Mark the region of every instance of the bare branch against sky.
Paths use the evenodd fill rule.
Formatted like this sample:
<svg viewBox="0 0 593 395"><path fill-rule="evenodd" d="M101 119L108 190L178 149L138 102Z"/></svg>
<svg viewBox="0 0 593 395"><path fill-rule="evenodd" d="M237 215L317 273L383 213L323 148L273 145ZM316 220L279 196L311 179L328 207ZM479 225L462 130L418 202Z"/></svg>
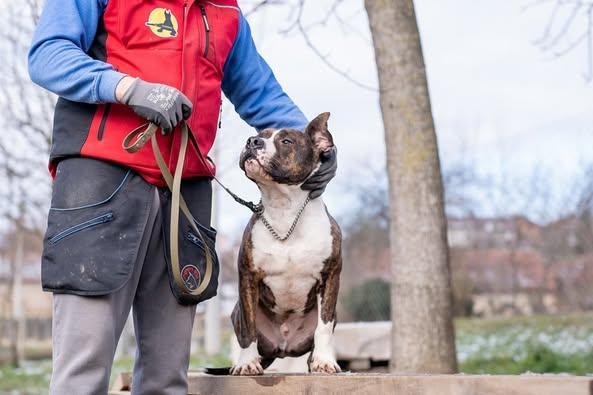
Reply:
<svg viewBox="0 0 593 395"><path fill-rule="evenodd" d="M593 1L589 0L539 0L527 4L523 10L529 10L535 7L546 7L549 14L548 20L539 38L535 40L534 44L544 53L554 58L563 56L573 51L583 50L586 56L586 69L584 73L584 77L589 83L593 78Z"/></svg>
<svg viewBox="0 0 593 395"><path fill-rule="evenodd" d="M289 7L287 27L283 28L280 33L285 35L295 31L301 34L306 44L317 57L330 69L351 83L360 88L371 91L378 91L378 88L367 83L354 78L348 70L341 67L332 62L330 58L330 54L317 45L311 35L311 30L318 26L326 26L332 19L344 26L348 26L347 21L339 14L340 6L344 4L344 0L334 0L327 11L321 14L320 18L316 21L312 23L305 23L304 15L307 4L312 3L305 0L292 0L288 1L274 0L264 0L256 3L245 15L248 16L258 11L267 6L276 5L284 5Z"/></svg>

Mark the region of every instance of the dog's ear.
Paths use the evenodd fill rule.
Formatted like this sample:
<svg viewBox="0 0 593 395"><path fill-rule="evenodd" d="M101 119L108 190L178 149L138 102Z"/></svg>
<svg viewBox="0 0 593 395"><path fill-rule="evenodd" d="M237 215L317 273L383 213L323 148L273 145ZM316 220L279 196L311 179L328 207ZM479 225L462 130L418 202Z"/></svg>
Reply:
<svg viewBox="0 0 593 395"><path fill-rule="evenodd" d="M326 112L319 115L308 124L306 128L305 132L309 137L313 143L315 148L320 152L324 152L330 149L334 146L333 139L328 129L328 120L330 116L330 112Z"/></svg>

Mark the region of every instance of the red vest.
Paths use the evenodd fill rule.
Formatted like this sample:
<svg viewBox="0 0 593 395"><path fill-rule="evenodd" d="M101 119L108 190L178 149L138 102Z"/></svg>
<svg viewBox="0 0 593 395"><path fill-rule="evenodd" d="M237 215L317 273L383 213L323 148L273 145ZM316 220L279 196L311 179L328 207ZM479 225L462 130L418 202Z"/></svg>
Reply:
<svg viewBox="0 0 593 395"><path fill-rule="evenodd" d="M221 86L224 64L238 34L239 12L236 0L177 0L173 1L157 0L109 0L89 55L107 62L120 72L151 82L163 83L180 89L193 103L193 112L188 122L205 156L213 145L219 121L221 101ZM138 153L130 154L123 150L122 141L129 132L146 121L134 114L127 106L119 104L107 104L93 105L71 102L61 98L56 106L52 152L50 158L50 170L55 173L55 166L61 158L73 156L85 156L118 163L135 170L149 182L163 186L164 182L154 158L150 144L146 144ZM206 168L195 151L190 148L187 153L183 174L185 178L215 174L213 164ZM170 136L158 136L159 146L171 169L175 167L181 134L176 131Z"/></svg>

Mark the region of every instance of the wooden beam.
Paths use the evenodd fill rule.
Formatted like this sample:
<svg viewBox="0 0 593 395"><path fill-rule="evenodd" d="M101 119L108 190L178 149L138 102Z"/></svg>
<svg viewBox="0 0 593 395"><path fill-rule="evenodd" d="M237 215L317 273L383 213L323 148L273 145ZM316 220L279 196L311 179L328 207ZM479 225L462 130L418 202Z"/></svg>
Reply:
<svg viewBox="0 0 593 395"><path fill-rule="evenodd" d="M408 395L554 395L562 394L573 395L593 395L593 377L527 374L518 376L458 375L367 374L346 373L335 375L294 374L290 375L276 374L267 374L263 376L214 376L196 372L189 372L189 394L202 395L216 394L221 395L247 394L254 395L275 393L284 394L365 394L374 395L385 394ZM122 389L128 389L130 376L128 375L118 381L119 389L114 385L112 394L127 394Z"/></svg>

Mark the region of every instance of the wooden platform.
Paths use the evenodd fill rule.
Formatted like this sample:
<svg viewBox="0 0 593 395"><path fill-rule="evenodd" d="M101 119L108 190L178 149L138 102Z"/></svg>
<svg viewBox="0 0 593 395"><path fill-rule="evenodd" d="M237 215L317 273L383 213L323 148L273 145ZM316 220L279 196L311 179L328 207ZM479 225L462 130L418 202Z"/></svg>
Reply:
<svg viewBox="0 0 593 395"><path fill-rule="evenodd" d="M363 374L344 373L337 375L319 375L303 374L287 375L273 374L261 376L240 377L230 376L212 376L197 372L190 372L189 381L189 394L218 395L227 395L246 394L250 395L269 394L363 394L380 395L384 394L417 395L593 395L593 377L562 375L539 375L501 376L479 375L417 375ZM129 393L130 374L123 374L116 382L110 394L121 395Z"/></svg>

